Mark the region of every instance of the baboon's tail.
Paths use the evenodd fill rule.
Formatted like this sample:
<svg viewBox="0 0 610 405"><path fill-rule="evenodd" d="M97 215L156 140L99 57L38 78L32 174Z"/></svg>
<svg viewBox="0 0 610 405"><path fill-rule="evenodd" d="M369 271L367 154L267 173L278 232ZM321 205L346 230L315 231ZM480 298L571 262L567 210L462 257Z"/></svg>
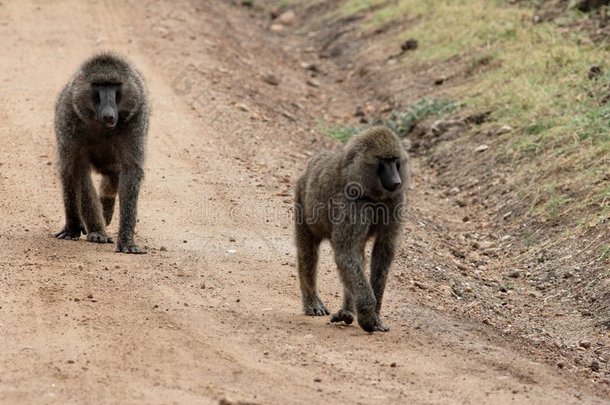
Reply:
<svg viewBox="0 0 610 405"><path fill-rule="evenodd" d="M118 192L118 174L113 173L111 174L106 174L102 175L100 187L100 199L103 210L103 216L107 227L110 223L113 215L117 192Z"/></svg>

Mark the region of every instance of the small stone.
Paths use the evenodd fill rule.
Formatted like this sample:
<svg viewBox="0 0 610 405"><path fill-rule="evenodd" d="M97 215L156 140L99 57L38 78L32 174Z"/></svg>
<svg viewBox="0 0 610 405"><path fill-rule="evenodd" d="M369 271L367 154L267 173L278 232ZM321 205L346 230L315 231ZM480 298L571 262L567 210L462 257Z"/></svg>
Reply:
<svg viewBox="0 0 610 405"><path fill-rule="evenodd" d="M270 26L270 30L273 32L282 32L284 30L284 26L280 24L273 24Z"/></svg>
<svg viewBox="0 0 610 405"><path fill-rule="evenodd" d="M508 133L512 131L513 129L512 127L508 125L505 125L501 127L496 131L496 135L500 135Z"/></svg>
<svg viewBox="0 0 610 405"><path fill-rule="evenodd" d="M296 20L296 15L293 10L288 10L278 16L275 21L285 26L291 26L295 24Z"/></svg>
<svg viewBox="0 0 610 405"><path fill-rule="evenodd" d="M165 246L161 246L159 250L164 252L168 250L167 249Z"/></svg>
<svg viewBox="0 0 610 405"><path fill-rule="evenodd" d="M362 107L361 106L357 106L355 112L354 111L354 116L359 117L364 117L365 115L365 113Z"/></svg>
<svg viewBox="0 0 610 405"><path fill-rule="evenodd" d="M591 342L589 341L584 340L579 342L579 346L585 349L589 349L591 346Z"/></svg>
<svg viewBox="0 0 610 405"><path fill-rule="evenodd" d="M91 293L90 292L87 296L87 298L92 299L93 298L93 294Z"/></svg>
<svg viewBox="0 0 610 405"><path fill-rule="evenodd" d="M394 368L397 367L397 363L396 362L392 362L390 365L390 367Z"/></svg>
<svg viewBox="0 0 610 405"><path fill-rule="evenodd" d="M401 50L404 52L411 50L414 50L418 48L418 41L415 39L409 39L407 40L401 44Z"/></svg>
<svg viewBox="0 0 610 405"><path fill-rule="evenodd" d="M322 381L323 380L319 377L315 377L313 380L313 381L318 383Z"/></svg>
<svg viewBox="0 0 610 405"><path fill-rule="evenodd" d="M73 364L76 362L73 360L67 360L67 363L69 364Z"/></svg>
<svg viewBox="0 0 610 405"><path fill-rule="evenodd" d="M559 361L558 363L557 361L557 366L559 369L563 369L565 367L565 363L563 361Z"/></svg>
<svg viewBox="0 0 610 405"><path fill-rule="evenodd" d="M434 84L438 86L438 85L442 85L446 80L447 78L443 76L439 77L434 80Z"/></svg>
<svg viewBox="0 0 610 405"><path fill-rule="evenodd" d="M518 270L512 270L506 275L510 278L518 278L520 277L522 272Z"/></svg>
<svg viewBox="0 0 610 405"><path fill-rule="evenodd" d="M602 75L602 70L601 66L597 65L594 65L590 67L588 74L588 78L591 80L596 79Z"/></svg>
<svg viewBox="0 0 610 405"><path fill-rule="evenodd" d="M265 83L275 86L278 86L280 83L280 79L276 76L272 74L267 74L262 78Z"/></svg>
<svg viewBox="0 0 610 405"><path fill-rule="evenodd" d="M240 110L245 112L249 112L249 108L244 104L242 103L240 103L236 105L239 110L240 108Z"/></svg>
<svg viewBox="0 0 610 405"><path fill-rule="evenodd" d="M483 145L480 145L476 148L475 148L474 152L477 153L485 151L489 148L489 146L485 144L481 144Z"/></svg>
<svg viewBox="0 0 610 405"><path fill-rule="evenodd" d="M414 281L414 285L419 288L423 290L429 289L427 288L429 287L425 284L418 281Z"/></svg>
<svg viewBox="0 0 610 405"><path fill-rule="evenodd" d="M229 240L229 242L236 242L236 239L234 237L230 237Z"/></svg>
<svg viewBox="0 0 610 405"><path fill-rule="evenodd" d="M314 78L311 78L307 80L307 83L309 86L317 88L321 86L320 85L319 81Z"/></svg>
<svg viewBox="0 0 610 405"><path fill-rule="evenodd" d="M595 372L598 372L600 369L600 365L598 361L597 360L593 360L590 365L591 370Z"/></svg>
<svg viewBox="0 0 610 405"><path fill-rule="evenodd" d="M157 304L153 305L153 309L157 309L159 306L160 305Z"/></svg>

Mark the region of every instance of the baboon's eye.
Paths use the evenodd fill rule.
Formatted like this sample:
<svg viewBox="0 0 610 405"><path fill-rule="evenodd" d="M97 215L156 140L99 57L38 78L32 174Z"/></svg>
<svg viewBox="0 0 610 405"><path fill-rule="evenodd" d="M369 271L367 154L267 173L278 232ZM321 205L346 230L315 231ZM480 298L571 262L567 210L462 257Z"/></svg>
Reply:
<svg viewBox="0 0 610 405"><path fill-rule="evenodd" d="M383 173L384 169L384 162L383 161L379 162L379 163L377 167L377 174L380 175Z"/></svg>
<svg viewBox="0 0 610 405"><path fill-rule="evenodd" d="M399 171L401 167L400 161L397 161L396 164L396 169Z"/></svg>
<svg viewBox="0 0 610 405"><path fill-rule="evenodd" d="M116 93L116 103L119 103L122 97L122 94L120 90L117 90Z"/></svg>
<svg viewBox="0 0 610 405"><path fill-rule="evenodd" d="M93 92L93 101L97 104L101 103L100 102L100 98L99 91L97 91L97 90Z"/></svg>

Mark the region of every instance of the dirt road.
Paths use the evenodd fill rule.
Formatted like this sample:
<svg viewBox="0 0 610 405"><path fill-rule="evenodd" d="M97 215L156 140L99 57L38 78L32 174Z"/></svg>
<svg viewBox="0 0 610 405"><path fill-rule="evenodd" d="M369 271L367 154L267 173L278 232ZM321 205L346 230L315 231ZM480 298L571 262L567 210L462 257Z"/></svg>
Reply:
<svg viewBox="0 0 610 405"><path fill-rule="evenodd" d="M291 231L291 189L293 180L305 163L307 154L329 143L309 132L323 106L307 86L295 56L239 9L220 1L198 5L187 2L52 2L31 0L0 2L0 134L0 212L0 404L52 403L216 403L223 398L242 403L603 403L586 383L559 375L554 368L536 362L485 330L437 311L418 307L397 277L391 279L384 313L392 332L368 335L357 327L330 326L327 319L301 316ZM148 79L153 108L146 172L136 237L150 252L143 256L115 254L112 246L56 240L50 235L64 224L54 155L53 106L58 92L81 60L95 51L113 49L130 57ZM331 308L338 308L341 291L327 247L321 263L321 293ZM268 71L282 72L281 91L259 80ZM393 272L409 272L404 254ZM302 100L294 109L290 100ZM338 84L327 90L338 93Z"/></svg>

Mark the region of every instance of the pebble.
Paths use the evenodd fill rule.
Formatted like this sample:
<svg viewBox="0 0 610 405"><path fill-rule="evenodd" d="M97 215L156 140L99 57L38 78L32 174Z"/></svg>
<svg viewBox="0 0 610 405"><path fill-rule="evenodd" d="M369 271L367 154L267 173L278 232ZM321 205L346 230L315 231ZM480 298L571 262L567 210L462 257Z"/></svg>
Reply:
<svg viewBox="0 0 610 405"><path fill-rule="evenodd" d="M519 278L521 275L521 271L517 270L513 270L509 272L507 276L510 278Z"/></svg>
<svg viewBox="0 0 610 405"><path fill-rule="evenodd" d="M513 129L512 127L508 125L505 125L501 127L496 131L496 135L500 135L508 133L512 131Z"/></svg>
<svg viewBox="0 0 610 405"><path fill-rule="evenodd" d="M295 24L296 20L296 15L293 10L288 10L277 17L275 21L283 25L287 26L291 26Z"/></svg>
<svg viewBox="0 0 610 405"><path fill-rule="evenodd" d="M390 365L390 367L394 368L397 367L397 363L396 362L392 362Z"/></svg>
<svg viewBox="0 0 610 405"><path fill-rule="evenodd" d="M263 77L263 81L268 84L275 86L278 86L280 83L280 79L276 76L272 74L268 74L264 76Z"/></svg>
<svg viewBox="0 0 610 405"><path fill-rule="evenodd" d="M596 79L602 75L602 70L601 66L597 65L593 65L589 70L588 75L589 80Z"/></svg>
<svg viewBox="0 0 610 405"><path fill-rule="evenodd" d="M313 380L314 382L318 382L318 383L322 381L323 380L319 377L315 377Z"/></svg>
<svg viewBox="0 0 610 405"><path fill-rule="evenodd" d="M409 39L407 40L401 44L401 49L404 53L404 51L414 50L418 48L418 41L415 39Z"/></svg>
<svg viewBox="0 0 610 405"><path fill-rule="evenodd" d="M273 32L282 32L284 30L284 26L280 24L273 24L270 26L270 30Z"/></svg>
<svg viewBox="0 0 610 405"><path fill-rule="evenodd" d="M475 148L474 152L479 153L485 151L489 148L489 146L485 144L481 144L483 145L480 145L476 148Z"/></svg>
<svg viewBox="0 0 610 405"><path fill-rule="evenodd" d="M579 342L579 346L585 349L589 349L591 346L591 342L589 341L584 340Z"/></svg>
<svg viewBox="0 0 610 405"><path fill-rule="evenodd" d="M599 371L600 369L600 365L598 361L597 360L593 360L590 365L591 370L595 372Z"/></svg>
<svg viewBox="0 0 610 405"><path fill-rule="evenodd" d="M414 285L419 288L423 290L429 289L428 288L428 286L423 283L422 283L418 281L414 281Z"/></svg>
<svg viewBox="0 0 610 405"><path fill-rule="evenodd" d="M308 85L316 88L320 87L320 85L319 81L314 78L311 78L307 80L307 83Z"/></svg>
<svg viewBox="0 0 610 405"><path fill-rule="evenodd" d="M165 246L161 246L159 250L162 251L167 251L167 248Z"/></svg>

